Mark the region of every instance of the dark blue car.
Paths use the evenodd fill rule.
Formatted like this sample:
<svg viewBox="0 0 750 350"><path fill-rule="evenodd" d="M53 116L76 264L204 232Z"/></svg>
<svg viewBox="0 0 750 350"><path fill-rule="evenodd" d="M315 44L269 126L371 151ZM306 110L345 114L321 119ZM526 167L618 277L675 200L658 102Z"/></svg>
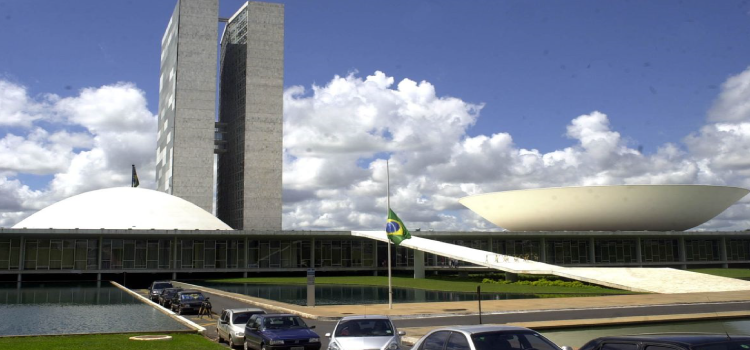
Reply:
<svg viewBox="0 0 750 350"><path fill-rule="evenodd" d="M253 315L246 325L244 335L244 350L319 350L321 346L319 334L309 330L315 326L308 327L304 321L298 316L290 314L260 314Z"/></svg>

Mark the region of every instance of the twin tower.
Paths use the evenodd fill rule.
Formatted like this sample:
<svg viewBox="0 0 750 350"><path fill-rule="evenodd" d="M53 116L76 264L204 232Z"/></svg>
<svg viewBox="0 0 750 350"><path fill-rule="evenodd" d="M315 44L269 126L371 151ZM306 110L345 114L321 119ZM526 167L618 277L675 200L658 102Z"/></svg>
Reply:
<svg viewBox="0 0 750 350"><path fill-rule="evenodd" d="M212 213L215 188L216 198L216 216L236 230L281 230L282 194L282 161L284 22L284 5L248 1L230 19L218 18L218 0L179 0L162 39L156 169L157 189L189 201ZM217 43L219 22L226 22L220 41L220 49Z"/></svg>

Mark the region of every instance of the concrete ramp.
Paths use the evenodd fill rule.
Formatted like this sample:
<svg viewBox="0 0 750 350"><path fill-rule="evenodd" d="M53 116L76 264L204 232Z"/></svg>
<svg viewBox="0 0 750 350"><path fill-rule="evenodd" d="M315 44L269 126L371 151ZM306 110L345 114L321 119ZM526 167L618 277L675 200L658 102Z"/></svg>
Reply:
<svg viewBox="0 0 750 350"><path fill-rule="evenodd" d="M717 292L750 290L750 282L736 279L721 277L669 268L568 268L475 249L418 237L402 241L401 246L511 273L546 275L553 275L614 288L639 292L662 293L678 293ZM352 231L352 235L387 242L388 240L385 231Z"/></svg>

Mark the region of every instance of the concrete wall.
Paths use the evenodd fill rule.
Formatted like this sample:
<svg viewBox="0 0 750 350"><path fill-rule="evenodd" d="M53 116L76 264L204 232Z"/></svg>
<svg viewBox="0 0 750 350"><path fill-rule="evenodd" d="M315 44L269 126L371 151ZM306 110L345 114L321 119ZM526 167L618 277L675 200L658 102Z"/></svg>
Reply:
<svg viewBox="0 0 750 350"><path fill-rule="evenodd" d="M164 89L164 82L160 96L160 131L157 155L157 177L158 189L192 202L209 212L213 212L213 163L216 80L218 21L218 0L180 0L167 30L167 43L162 44L162 50L167 52L166 57L162 64L162 79L166 80L171 89ZM176 34L169 40L170 30L175 30L172 26L176 26Z"/></svg>
<svg viewBox="0 0 750 350"><path fill-rule="evenodd" d="M272 230L281 228L282 197L282 154L284 39L284 7L280 4L249 2L248 7L247 61L246 82L245 150L243 228L247 230Z"/></svg>

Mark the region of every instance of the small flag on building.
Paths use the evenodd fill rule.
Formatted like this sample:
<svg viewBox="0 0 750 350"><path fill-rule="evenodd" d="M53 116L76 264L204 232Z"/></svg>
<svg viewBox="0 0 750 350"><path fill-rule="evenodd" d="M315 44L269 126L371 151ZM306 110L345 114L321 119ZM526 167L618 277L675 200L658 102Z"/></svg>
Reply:
<svg viewBox="0 0 750 350"><path fill-rule="evenodd" d="M403 240L411 238L410 233L401 220L393 211L389 209L386 227L386 232L388 237L395 245L399 245Z"/></svg>
<svg viewBox="0 0 750 350"><path fill-rule="evenodd" d="M133 164L132 167L132 172L131 187L138 187L139 185L139 180L137 175L135 166Z"/></svg>

